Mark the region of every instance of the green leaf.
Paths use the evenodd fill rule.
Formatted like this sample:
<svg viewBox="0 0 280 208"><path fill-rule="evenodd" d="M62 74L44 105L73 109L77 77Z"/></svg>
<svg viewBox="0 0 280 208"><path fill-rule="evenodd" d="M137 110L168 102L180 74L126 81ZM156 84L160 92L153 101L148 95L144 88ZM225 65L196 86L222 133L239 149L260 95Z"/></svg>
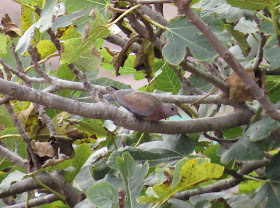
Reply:
<svg viewBox="0 0 280 208"><path fill-rule="evenodd" d="M91 154L91 147L87 144L82 144L75 148L75 155L73 159L72 160L72 166L73 166L75 170L73 171L69 171L65 170L63 171L63 175L66 181L69 182L73 181L73 180L80 170L83 165L87 160Z"/></svg>
<svg viewBox="0 0 280 208"><path fill-rule="evenodd" d="M52 25L52 29L54 30L61 27L65 27L71 25L73 21L74 20L75 20L85 15L86 13L86 9L82 9L84 10L78 10L71 13L67 15L62 16L58 16L55 20Z"/></svg>
<svg viewBox="0 0 280 208"><path fill-rule="evenodd" d="M262 10L266 7L269 7L271 1L269 0L238 0L226 0L228 4L233 5L231 6L238 7L243 9L258 10Z"/></svg>
<svg viewBox="0 0 280 208"><path fill-rule="evenodd" d="M221 130L222 132L224 137L226 138L233 139L231 138L236 138L237 136L241 136L243 133L243 128L239 126L238 127L234 127L229 129Z"/></svg>
<svg viewBox="0 0 280 208"><path fill-rule="evenodd" d="M278 45L278 41L275 35L273 37L269 39L268 43L265 45L264 50L264 56L266 57L270 64L269 67L270 70L278 68L280 66L280 62L278 61L280 58L280 49Z"/></svg>
<svg viewBox="0 0 280 208"><path fill-rule="evenodd" d="M14 124L10 117L8 112L5 106L4 105L0 105L0 117L1 123L8 127L10 127L14 126Z"/></svg>
<svg viewBox="0 0 280 208"><path fill-rule="evenodd" d="M80 121L74 126L78 129L85 132L90 132L98 137L103 137L108 135L108 134L107 130L103 127L103 122L101 120L97 119L92 119L84 118L83 121Z"/></svg>
<svg viewBox="0 0 280 208"><path fill-rule="evenodd" d="M203 154L207 156L207 157L211 159L211 163L221 164L220 163L220 157L221 156L217 155L217 151L220 145L221 144L214 144L216 145L212 145L206 148L203 152Z"/></svg>
<svg viewBox="0 0 280 208"><path fill-rule="evenodd" d="M245 131L245 134L240 137L239 141L233 144L230 149L223 152L221 158L221 162L225 164L226 164L232 160L233 159L237 159L235 160L239 161L258 160L263 158L264 154L263 155L263 151L271 150L271 149L275 148L275 141L269 138L266 138L262 140L254 142L250 141L249 137L248 136Z"/></svg>
<svg viewBox="0 0 280 208"><path fill-rule="evenodd" d="M263 20L260 25L261 27L262 32L269 34L274 34L275 30L274 30L272 22L271 22L267 20Z"/></svg>
<svg viewBox="0 0 280 208"><path fill-rule="evenodd" d="M234 29L239 31L243 33L244 34L254 33L258 31L257 24L255 21L246 20L245 17L242 17L235 26Z"/></svg>
<svg viewBox="0 0 280 208"><path fill-rule="evenodd" d="M231 25L227 24L225 26L226 29L232 36L237 42L238 45L242 51L242 53L246 56L250 52L251 48L246 39L246 37L243 33L233 29Z"/></svg>
<svg viewBox="0 0 280 208"><path fill-rule="evenodd" d="M242 194L242 193L246 194L250 194L254 189L256 191L260 186L264 184L265 183L253 180L246 180L242 182L241 182L239 186L239 192L237 193ZM254 176L258 177L258 174L256 172L252 172L250 175L250 176Z"/></svg>
<svg viewBox="0 0 280 208"><path fill-rule="evenodd" d="M92 202L91 203L101 208L106 208L110 207L117 208L118 206L118 191L114 186L107 182L102 182L95 184L88 188L87 195L88 199Z"/></svg>
<svg viewBox="0 0 280 208"><path fill-rule="evenodd" d="M168 208L194 208L191 204L182 200L176 199L177 198L172 198L168 200L168 204L169 204Z"/></svg>
<svg viewBox="0 0 280 208"><path fill-rule="evenodd" d="M194 151L194 143L190 138L185 135L163 135L163 141L157 141L147 142L140 145L136 148L127 146L129 147L119 149L111 154L108 160L107 165L112 168L116 168L116 160L117 156L121 156L125 151L129 152L133 159L139 162L143 162L148 161L150 166L152 166L160 163L164 163L172 161L176 161L188 156L188 155Z"/></svg>
<svg viewBox="0 0 280 208"><path fill-rule="evenodd" d="M26 50L29 45L32 38L33 37L35 28L38 28L40 32L41 33L42 33L51 27L53 22L53 17L56 13L56 6L57 0L48 0L43 8L41 13L40 18L36 23L29 27L29 29L25 31L24 35L20 38L16 47L16 51L17 51L22 55Z"/></svg>
<svg viewBox="0 0 280 208"><path fill-rule="evenodd" d="M18 155L23 158L26 158L26 144L22 138L20 137L22 136L16 136L19 135L17 128L13 127L13 128L6 127L6 128L2 130L0 135L2 136L1 142L7 147L11 150L13 151L17 151Z"/></svg>
<svg viewBox="0 0 280 208"><path fill-rule="evenodd" d="M12 172L4 179L3 179L0 185L0 189L2 193L3 192L7 190L8 190L8 189L12 183L17 182L23 179L23 178L26 174L21 172L17 170L16 170Z"/></svg>
<svg viewBox="0 0 280 208"><path fill-rule="evenodd" d="M96 8L100 10L104 10L107 6L109 4L108 0L93 0L95 1L87 0L66 0L65 3L66 8L68 12L72 12L80 9L89 8L89 9Z"/></svg>
<svg viewBox="0 0 280 208"><path fill-rule="evenodd" d="M106 23L106 21L99 14L91 24L91 28L87 38L83 43L80 38L76 38L70 39L65 41L65 46L62 54L61 55L61 60L60 58L61 63L69 64L75 62L78 58L86 53L88 53L88 51L93 49L98 40L107 37L110 33L110 31L105 27Z"/></svg>
<svg viewBox="0 0 280 208"><path fill-rule="evenodd" d="M131 87L130 86L118 81L116 81L106 77L100 77L102 78L98 78L94 80L92 80L92 83L104 86L113 86L119 89L131 89Z"/></svg>
<svg viewBox="0 0 280 208"><path fill-rule="evenodd" d="M280 203L279 193L280 187L280 174L279 176L280 168L280 154L279 152L275 155L274 155L265 169L266 177L267 175L268 181L264 185L260 187L254 199L257 205L261 203L266 205L262 205L262 206L267 208L274 207L278 207Z"/></svg>
<svg viewBox="0 0 280 208"><path fill-rule="evenodd" d="M133 147L128 146L128 147L122 149L118 149L118 150L113 152L108 159L107 165L112 168L117 169L116 159L117 157L122 155L125 152L129 152L130 154L133 158L135 160L138 162L144 163L145 161L149 162L150 166L160 163L168 162L170 160L180 159L182 157L176 157L178 158L173 157L171 158L167 156L169 155L164 155L159 153L155 153L151 151L146 151Z"/></svg>
<svg viewBox="0 0 280 208"><path fill-rule="evenodd" d="M79 203L75 205L75 208L96 208L96 206L94 206L91 202L86 199L87 200L84 200Z"/></svg>
<svg viewBox="0 0 280 208"><path fill-rule="evenodd" d="M96 49L94 48L89 48L89 50L82 54L74 63L76 66L77 67L83 71L87 71L90 72L93 70L98 70L100 65L101 65L101 58L99 54L97 53L93 54L92 52L93 50L96 51Z"/></svg>
<svg viewBox="0 0 280 208"><path fill-rule="evenodd" d="M147 162L143 164L145 165L140 164L136 165L136 163L128 152L124 152L126 153L123 153L122 157L118 156L116 161L125 185L125 190L126 194L125 201L125 207L135 208L138 207L143 207L143 205L138 205L135 198L139 197L144 184L144 180L148 171L149 167Z"/></svg>
<svg viewBox="0 0 280 208"><path fill-rule="evenodd" d="M89 186L92 186L95 182L92 176L92 167L91 165L87 165L82 167L77 175L74 180L75 185L79 187L79 189L80 189L85 192L88 190Z"/></svg>
<svg viewBox="0 0 280 208"><path fill-rule="evenodd" d="M228 205L232 208L254 208L256 207L254 202L253 201L250 196L243 194L236 196L227 201Z"/></svg>
<svg viewBox="0 0 280 208"><path fill-rule="evenodd" d="M248 10L244 10L236 7L232 7L231 5L225 3L225 1L224 0L222 1L204 1L204 4L199 8L203 11L200 12L205 16L205 19L209 17L210 15L214 15L219 18L229 23L230 22L236 22L241 18L244 16L248 16L250 17L254 15L254 13L252 12L248 12Z"/></svg>
<svg viewBox="0 0 280 208"><path fill-rule="evenodd" d="M63 64L59 66L57 73L57 77L63 79L67 80L71 80L71 81L75 79L76 77L74 73L70 70L66 64Z"/></svg>
<svg viewBox="0 0 280 208"><path fill-rule="evenodd" d="M195 196L190 197L190 199L189 199L191 203L195 205L199 202L202 201L206 201L210 202L214 200L217 200L222 198L228 200L226 199L230 199L232 195L227 193L221 192L217 193L206 193Z"/></svg>
<svg viewBox="0 0 280 208"><path fill-rule="evenodd" d="M163 56L170 64L177 65L182 61L185 56L186 52L186 47L188 47L196 59L201 60L208 60L212 59L217 55L209 43L195 26L191 23L189 21L186 17L177 17L169 21L166 31L164 33L167 42L162 51Z"/></svg>
<svg viewBox="0 0 280 208"><path fill-rule="evenodd" d="M0 56L2 54L6 54L7 52L7 37L4 33L0 33Z"/></svg>
<svg viewBox="0 0 280 208"><path fill-rule="evenodd" d="M63 170L67 168L72 165L72 161L73 163L72 159L67 159L57 164L49 166L46 168L43 169L47 171L59 170Z"/></svg>
<svg viewBox="0 0 280 208"><path fill-rule="evenodd" d="M159 90L167 92L171 92L174 94L178 94L179 90L182 88L181 83L178 77L174 71L170 66L165 63L160 61L161 62L157 62L155 68L159 68L160 69L156 72L155 77L156 89Z"/></svg>
<svg viewBox="0 0 280 208"><path fill-rule="evenodd" d="M268 116L264 116L262 119L251 125L248 129L245 134L249 137L250 140L254 142L257 141L261 140L268 137L278 126L278 122L270 117Z"/></svg>
<svg viewBox="0 0 280 208"><path fill-rule="evenodd" d="M187 79L197 88L204 92L209 92L215 88L215 86L209 82L204 80L204 79L199 78L192 74L187 78Z"/></svg>
<svg viewBox="0 0 280 208"><path fill-rule="evenodd" d="M176 163L175 169L174 170L174 174L171 186L171 188L175 187L180 181L181 177L181 173L180 175L182 167L189 159L187 158L183 158L183 159Z"/></svg>
<svg viewBox="0 0 280 208"><path fill-rule="evenodd" d="M171 135L164 134L163 136L162 134L163 140L164 141L157 141L147 142L140 145L139 148L146 151L150 151L155 153L159 153L167 155L170 157L176 157L180 156L183 157L187 156L191 153L192 153L194 149L194 145L192 140L187 136L183 134Z"/></svg>

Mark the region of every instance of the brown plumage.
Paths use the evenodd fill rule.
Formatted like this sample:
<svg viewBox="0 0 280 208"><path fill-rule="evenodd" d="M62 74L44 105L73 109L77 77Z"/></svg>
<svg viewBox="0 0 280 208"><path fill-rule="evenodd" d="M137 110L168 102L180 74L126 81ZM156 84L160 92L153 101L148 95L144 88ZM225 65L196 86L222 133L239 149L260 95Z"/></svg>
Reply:
<svg viewBox="0 0 280 208"><path fill-rule="evenodd" d="M111 87L106 87L107 90L119 104L134 114L135 117L140 118L144 120L156 121L159 120L175 115L179 115L180 116L178 113L178 108L173 104L166 104L154 96L148 93L142 92L138 92L131 90L116 90Z"/></svg>

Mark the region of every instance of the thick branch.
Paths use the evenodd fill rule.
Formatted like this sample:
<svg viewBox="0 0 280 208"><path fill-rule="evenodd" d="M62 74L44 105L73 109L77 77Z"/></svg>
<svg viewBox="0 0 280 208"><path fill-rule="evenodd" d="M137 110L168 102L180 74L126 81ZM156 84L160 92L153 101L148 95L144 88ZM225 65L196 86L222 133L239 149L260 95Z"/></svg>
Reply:
<svg viewBox="0 0 280 208"><path fill-rule="evenodd" d="M263 108L266 113L273 119L280 120L280 113L273 105L263 91L248 74L243 67L233 55L229 51L219 40L210 29L208 25L204 22L202 20L192 9L189 4L189 1L182 0L178 0L174 2L179 9L181 13L185 15L202 33L212 46L217 53L222 57L240 78L245 85L250 91Z"/></svg>
<svg viewBox="0 0 280 208"><path fill-rule="evenodd" d="M56 95L23 86L1 79L0 80L0 92L6 94L11 95L20 100L26 100L40 104L50 108L54 108L85 117L101 119L109 119L113 121L118 125L122 126L128 129L132 129L144 132L164 133L173 134L201 132L224 129L247 124L252 115L251 111L244 109L218 117L204 118L182 121L159 121L157 122L145 121L137 119L128 112L124 112L109 104L100 102L98 103L84 103L76 101Z"/></svg>
<svg viewBox="0 0 280 208"><path fill-rule="evenodd" d="M53 202L59 200L58 197L53 194L51 194L41 197L29 200L28 203L29 207L33 207L38 206L44 204L52 203ZM4 207L5 208L25 208L26 206L26 202L21 203L10 206Z"/></svg>
<svg viewBox="0 0 280 208"><path fill-rule="evenodd" d="M36 175L36 178L41 182L64 196L66 196L66 199L68 203L71 207L73 207L82 200L84 199L84 193L80 191L68 183L65 182L60 176L52 174L46 173L40 173ZM9 189L6 191L0 192L0 198L1 198L17 194L20 194L24 192L40 188L42 187L34 181L32 177L29 178L25 179L21 181L11 185Z"/></svg>

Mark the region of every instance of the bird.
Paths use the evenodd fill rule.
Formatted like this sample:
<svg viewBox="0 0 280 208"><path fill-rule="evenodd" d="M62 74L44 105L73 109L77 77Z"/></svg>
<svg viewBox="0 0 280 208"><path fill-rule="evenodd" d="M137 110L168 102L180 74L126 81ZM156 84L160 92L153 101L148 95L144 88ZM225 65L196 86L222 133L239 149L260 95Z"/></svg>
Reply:
<svg viewBox="0 0 280 208"><path fill-rule="evenodd" d="M137 118L139 118L143 120L153 121L157 121L172 116L177 115L181 117L181 116L178 112L178 108L173 104L166 104L154 96L148 93L144 92L135 91L131 89L121 90L119 90L115 88L110 86L111 87L106 87L107 92L112 96L115 101L116 101L122 106L129 111ZM107 98L109 98L108 95Z"/></svg>

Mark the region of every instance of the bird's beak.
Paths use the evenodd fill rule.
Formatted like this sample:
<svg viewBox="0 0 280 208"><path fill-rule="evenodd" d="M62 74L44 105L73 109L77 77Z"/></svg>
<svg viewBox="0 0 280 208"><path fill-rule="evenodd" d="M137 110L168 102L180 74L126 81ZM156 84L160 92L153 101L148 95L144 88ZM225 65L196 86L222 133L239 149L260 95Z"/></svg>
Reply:
<svg viewBox="0 0 280 208"><path fill-rule="evenodd" d="M177 115L181 118L183 117L178 113Z"/></svg>

